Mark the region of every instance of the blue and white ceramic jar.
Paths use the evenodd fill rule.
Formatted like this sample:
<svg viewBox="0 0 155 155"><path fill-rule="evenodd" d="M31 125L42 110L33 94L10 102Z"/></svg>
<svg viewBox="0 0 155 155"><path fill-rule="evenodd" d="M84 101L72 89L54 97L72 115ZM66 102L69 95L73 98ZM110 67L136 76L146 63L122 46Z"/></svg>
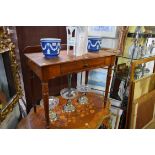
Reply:
<svg viewBox="0 0 155 155"><path fill-rule="evenodd" d="M44 54L46 58L50 58L57 57L59 55L61 47L61 39L55 38L42 38L41 40L40 38L40 43L42 48L43 54Z"/></svg>
<svg viewBox="0 0 155 155"><path fill-rule="evenodd" d="M97 37L88 37L88 47L87 47L89 52L98 52L101 48L101 38Z"/></svg>

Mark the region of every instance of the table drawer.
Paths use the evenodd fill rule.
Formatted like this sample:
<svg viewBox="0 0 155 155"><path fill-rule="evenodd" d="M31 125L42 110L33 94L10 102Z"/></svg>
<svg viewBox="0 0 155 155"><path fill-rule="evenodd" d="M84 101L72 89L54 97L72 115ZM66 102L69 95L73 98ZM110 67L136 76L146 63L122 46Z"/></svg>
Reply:
<svg viewBox="0 0 155 155"><path fill-rule="evenodd" d="M102 58L98 58L96 59L84 60L84 68L90 68L104 66L105 64L104 59Z"/></svg>
<svg viewBox="0 0 155 155"><path fill-rule="evenodd" d="M77 71L89 69L94 68L102 67L110 64L111 60L111 57L106 57L108 58L101 58L89 59L85 59L81 61L77 61L63 64L61 64L61 73L64 74L72 72L77 72Z"/></svg>
<svg viewBox="0 0 155 155"><path fill-rule="evenodd" d="M61 64L61 73L63 74L73 72L77 72L79 70L83 70L84 65L83 62L83 61L78 62L74 61L76 62L64 63L66 64Z"/></svg>

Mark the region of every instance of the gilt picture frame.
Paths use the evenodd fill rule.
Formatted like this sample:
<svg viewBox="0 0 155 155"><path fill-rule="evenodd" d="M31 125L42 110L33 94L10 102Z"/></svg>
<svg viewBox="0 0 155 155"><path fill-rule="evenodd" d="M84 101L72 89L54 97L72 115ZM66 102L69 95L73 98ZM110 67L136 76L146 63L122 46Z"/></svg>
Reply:
<svg viewBox="0 0 155 155"><path fill-rule="evenodd" d="M13 111L13 109L18 102L21 97L23 93L22 94L22 89L20 81L20 77L18 65L16 61L15 48L15 46L11 40L10 36L5 28L1 27L0 28L0 54L2 58L5 54L5 58L9 60L8 67L9 65L9 69L5 69L5 73L11 72L12 74L13 80L10 82L14 85L15 93L15 94L11 96L11 97L3 107L2 108L2 104L0 104L1 105L0 114L0 123L6 118L9 113ZM4 68L3 66L2 71Z"/></svg>

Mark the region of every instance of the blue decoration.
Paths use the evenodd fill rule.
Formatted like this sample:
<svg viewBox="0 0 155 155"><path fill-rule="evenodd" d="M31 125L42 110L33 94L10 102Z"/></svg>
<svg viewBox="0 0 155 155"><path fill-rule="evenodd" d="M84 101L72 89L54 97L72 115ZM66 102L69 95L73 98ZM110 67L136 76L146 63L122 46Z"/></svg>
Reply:
<svg viewBox="0 0 155 155"><path fill-rule="evenodd" d="M40 43L42 48L43 54L44 54L46 58L50 58L57 57L59 55L61 47L61 39L53 38L42 38L41 40L40 38Z"/></svg>
<svg viewBox="0 0 155 155"><path fill-rule="evenodd" d="M88 51L91 52L98 52L101 48L101 38L97 37L88 37Z"/></svg>

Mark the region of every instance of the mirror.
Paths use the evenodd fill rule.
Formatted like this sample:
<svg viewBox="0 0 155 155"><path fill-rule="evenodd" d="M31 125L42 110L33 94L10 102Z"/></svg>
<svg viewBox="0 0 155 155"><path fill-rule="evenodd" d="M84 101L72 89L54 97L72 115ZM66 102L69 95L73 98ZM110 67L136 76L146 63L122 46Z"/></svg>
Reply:
<svg viewBox="0 0 155 155"><path fill-rule="evenodd" d="M101 48L107 50L113 51L118 55L122 55L124 50L124 44L126 36L128 29L128 27L126 26L88 26L88 36L97 36L101 38L102 38Z"/></svg>
<svg viewBox="0 0 155 155"><path fill-rule="evenodd" d="M16 60L15 51L15 46L11 41L11 39L5 27L0 27L0 122L2 122L6 117L13 109L16 104L19 100L22 94L22 91L20 81L20 77Z"/></svg>
<svg viewBox="0 0 155 155"><path fill-rule="evenodd" d="M0 75L1 73L0 80L0 97L1 109L5 108L5 105L6 107L8 103L11 99L16 93L14 80L13 78L13 74L11 70L11 65L8 52L5 52L0 54Z"/></svg>

